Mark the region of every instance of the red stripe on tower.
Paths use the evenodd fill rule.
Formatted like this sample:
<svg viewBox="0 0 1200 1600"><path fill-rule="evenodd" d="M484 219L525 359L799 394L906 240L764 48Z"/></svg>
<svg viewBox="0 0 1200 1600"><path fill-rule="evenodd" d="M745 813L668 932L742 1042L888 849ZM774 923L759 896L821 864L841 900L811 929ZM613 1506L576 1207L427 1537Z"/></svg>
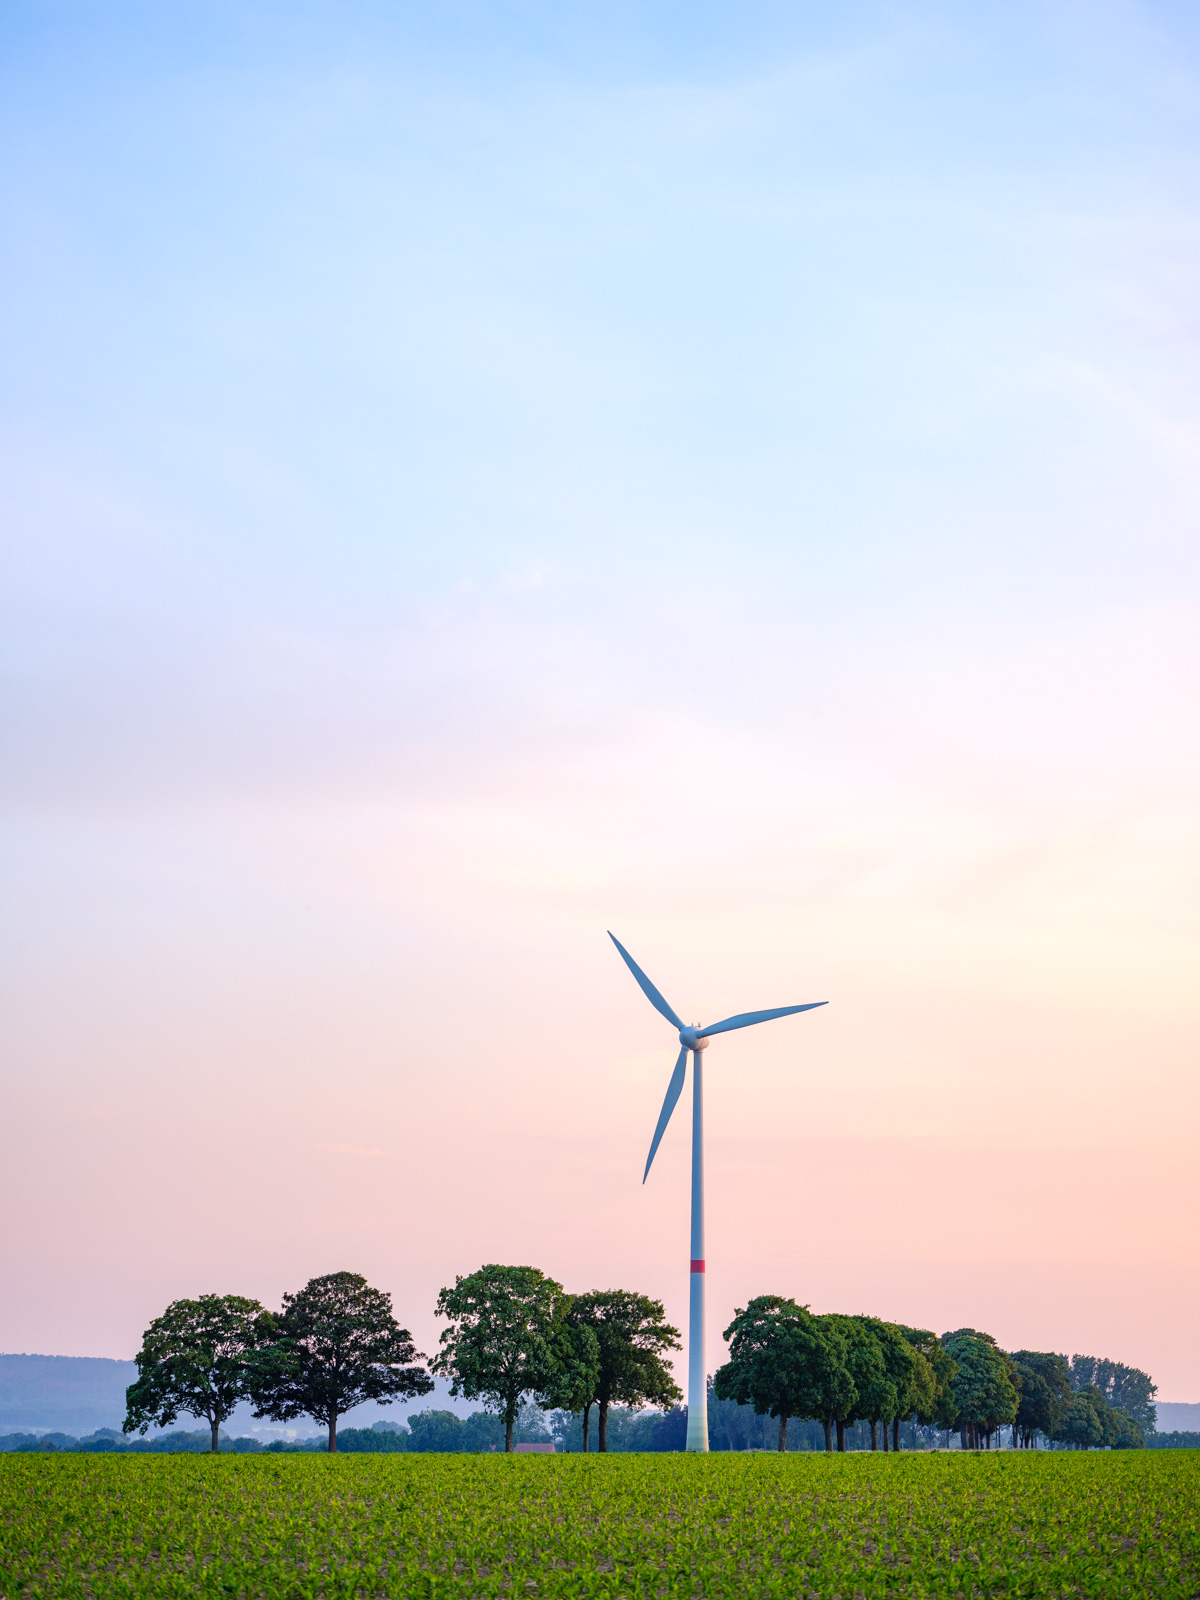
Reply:
<svg viewBox="0 0 1200 1600"><path fill-rule="evenodd" d="M692 1259L690 1269L692 1273L705 1273L705 1261Z"/></svg>

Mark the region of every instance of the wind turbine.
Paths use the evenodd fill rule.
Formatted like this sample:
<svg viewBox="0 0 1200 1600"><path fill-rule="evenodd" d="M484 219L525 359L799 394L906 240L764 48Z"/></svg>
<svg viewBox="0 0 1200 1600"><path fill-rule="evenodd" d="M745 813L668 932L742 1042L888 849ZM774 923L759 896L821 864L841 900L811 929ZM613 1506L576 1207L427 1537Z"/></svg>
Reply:
<svg viewBox="0 0 1200 1600"><path fill-rule="evenodd" d="M703 1145L703 1078L701 1053L712 1036L818 1007L827 1001L738 1014L703 1028L686 1026L611 931L610 938L651 1004L677 1029L681 1047L652 1140L643 1177L644 1184L666 1128L683 1089L689 1051L694 1056L691 1197L691 1240L688 1370L688 1419L686 1443L687 1451L708 1451L706 1367L704 1342L705 1276Z"/></svg>

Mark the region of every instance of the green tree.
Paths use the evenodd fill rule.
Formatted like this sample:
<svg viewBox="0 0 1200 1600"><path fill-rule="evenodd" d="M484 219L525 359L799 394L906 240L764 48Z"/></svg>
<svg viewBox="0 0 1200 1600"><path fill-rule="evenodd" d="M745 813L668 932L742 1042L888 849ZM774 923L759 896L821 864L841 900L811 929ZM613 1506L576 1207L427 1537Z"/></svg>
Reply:
<svg viewBox="0 0 1200 1600"><path fill-rule="evenodd" d="M1068 1393L1058 1410L1056 1427L1052 1436L1056 1442L1078 1449L1105 1447L1116 1449L1145 1447L1145 1439L1139 1423L1120 1408L1111 1405L1102 1390L1094 1384Z"/></svg>
<svg viewBox="0 0 1200 1600"><path fill-rule="evenodd" d="M406 1431L380 1432L374 1426L370 1428L341 1428L338 1434L338 1453L404 1453L410 1448L410 1436Z"/></svg>
<svg viewBox="0 0 1200 1600"><path fill-rule="evenodd" d="M856 1398L851 1409L837 1418L837 1444L839 1451L845 1450L845 1423L859 1419L869 1422L871 1429L872 1448L877 1448L877 1423L880 1418L893 1416L896 1403L895 1387L889 1378L883 1350L870 1325L872 1319L832 1313L827 1319L842 1333L846 1347L845 1364L853 1382Z"/></svg>
<svg viewBox="0 0 1200 1600"><path fill-rule="evenodd" d="M889 1426L891 1430L893 1450L900 1450L899 1426L901 1417L909 1417L932 1406L935 1388L934 1375L928 1359L906 1338L900 1326L875 1318L861 1316L858 1320L874 1336L881 1350L888 1381L891 1387L890 1409L878 1419L883 1425L883 1448L887 1450ZM875 1423L872 1419L872 1439L874 1448Z"/></svg>
<svg viewBox="0 0 1200 1600"><path fill-rule="evenodd" d="M1139 1425L1140 1431L1153 1432L1156 1426L1156 1410L1153 1402L1158 1389L1148 1374L1118 1362L1075 1354L1070 1361L1070 1382L1073 1389L1095 1387L1111 1405L1120 1409Z"/></svg>
<svg viewBox="0 0 1200 1600"><path fill-rule="evenodd" d="M328 1427L328 1451L337 1452L337 1418L368 1399L388 1405L395 1397L413 1398L434 1389L429 1373L416 1364L424 1359L394 1318L390 1295L369 1285L362 1275L342 1271L311 1279L297 1294L284 1294L282 1313L273 1319L273 1345L259 1357L253 1384L256 1416L285 1421L305 1414Z"/></svg>
<svg viewBox="0 0 1200 1600"><path fill-rule="evenodd" d="M267 1337L269 1319L258 1301L238 1296L209 1295L173 1302L146 1330L136 1361L139 1376L126 1392L127 1412L122 1431L145 1433L150 1425L169 1427L181 1412L209 1422L212 1452L219 1450L219 1429L241 1400L250 1394L253 1359Z"/></svg>
<svg viewBox="0 0 1200 1600"><path fill-rule="evenodd" d="M464 1424L462 1447L463 1451L472 1453L489 1452L504 1448L505 1428L501 1419L483 1410L472 1412Z"/></svg>
<svg viewBox="0 0 1200 1600"><path fill-rule="evenodd" d="M564 1373L563 1360L581 1361L583 1347L567 1336L566 1319L572 1301L561 1285L533 1267L490 1264L469 1275L456 1277L455 1287L440 1290L436 1310L450 1324L440 1335L441 1350L432 1364L433 1370L450 1377L452 1395L481 1400L505 1422L505 1453L512 1452L514 1428L524 1396L533 1396L550 1404L561 1403L554 1397L578 1381L578 1373Z"/></svg>
<svg viewBox="0 0 1200 1600"><path fill-rule="evenodd" d="M460 1452L464 1446L465 1424L454 1412L431 1409L408 1415L409 1431L408 1451L417 1453Z"/></svg>
<svg viewBox="0 0 1200 1600"><path fill-rule="evenodd" d="M1063 1404L1054 1436L1057 1442L1062 1442L1075 1449L1086 1449L1101 1446L1105 1443L1107 1405L1098 1389L1088 1388L1071 1393Z"/></svg>
<svg viewBox="0 0 1200 1600"><path fill-rule="evenodd" d="M1020 1350L1009 1355L1019 1379L1019 1400L1015 1423L1022 1447L1027 1448L1033 1446L1038 1430L1048 1438L1056 1438L1071 1391L1069 1366L1065 1357L1054 1353Z"/></svg>
<svg viewBox="0 0 1200 1600"><path fill-rule="evenodd" d="M589 1417L592 1403L598 1407L598 1449L606 1453L609 1405L622 1404L636 1409L648 1405L666 1408L683 1397L664 1359L665 1352L682 1348L678 1330L666 1323L663 1302L627 1290L595 1291L575 1297L567 1315L568 1327L593 1334L598 1352L595 1376L589 1389L581 1387L558 1402L567 1410L581 1413L584 1452L588 1449Z"/></svg>
<svg viewBox="0 0 1200 1600"><path fill-rule="evenodd" d="M926 1360L932 1381L932 1393L913 1407L918 1423L947 1430L953 1426L956 1419L953 1383L956 1371L956 1363L937 1335L933 1331L897 1325L900 1334Z"/></svg>
<svg viewBox="0 0 1200 1600"><path fill-rule="evenodd" d="M753 1298L744 1309L739 1308L723 1336L730 1346L728 1362L715 1373L713 1385L717 1399L752 1405L757 1414L779 1418L778 1450L787 1450L787 1424L790 1416L819 1418L853 1404L853 1383L844 1364L844 1343L833 1334L826 1322L792 1300L771 1294Z"/></svg>
<svg viewBox="0 0 1200 1600"><path fill-rule="evenodd" d="M571 1319L575 1301L567 1296L567 1310L549 1340L552 1375L539 1397L547 1407L557 1407L569 1412L582 1412L585 1449L587 1441L587 1417L595 1398L601 1363L600 1344L595 1329ZM543 1442L518 1437L516 1442Z"/></svg>
<svg viewBox="0 0 1200 1600"><path fill-rule="evenodd" d="M883 1372L882 1359L873 1340L851 1317L836 1313L823 1314L821 1320L835 1344L842 1368L850 1380L848 1385L842 1384L827 1393L824 1406L815 1416L824 1428L826 1450L832 1450L836 1431L836 1449L845 1452L845 1426L859 1414L860 1400L858 1381L860 1377L868 1384Z"/></svg>
<svg viewBox="0 0 1200 1600"><path fill-rule="evenodd" d="M958 1366L953 1384L963 1448L979 1448L990 1440L991 1433L1001 1424L1012 1422L1018 1412L1019 1398L1015 1381L1016 1375L1008 1359L991 1336L968 1328L943 1335L943 1343Z"/></svg>
<svg viewBox="0 0 1200 1600"><path fill-rule="evenodd" d="M1144 1432L1136 1419L1132 1418L1121 1408L1113 1407L1112 1412L1115 1425L1115 1435L1111 1441L1113 1449L1144 1448L1146 1444Z"/></svg>

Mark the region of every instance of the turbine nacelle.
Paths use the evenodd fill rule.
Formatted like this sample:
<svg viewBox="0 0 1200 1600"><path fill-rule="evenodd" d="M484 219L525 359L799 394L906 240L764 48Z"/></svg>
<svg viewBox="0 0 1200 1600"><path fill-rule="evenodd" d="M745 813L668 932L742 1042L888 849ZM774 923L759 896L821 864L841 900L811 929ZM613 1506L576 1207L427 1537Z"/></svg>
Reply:
<svg viewBox="0 0 1200 1600"><path fill-rule="evenodd" d="M701 1051L708 1047L709 1040L701 1035L696 1027L688 1027L680 1030L678 1037L682 1046L686 1049L692 1051Z"/></svg>

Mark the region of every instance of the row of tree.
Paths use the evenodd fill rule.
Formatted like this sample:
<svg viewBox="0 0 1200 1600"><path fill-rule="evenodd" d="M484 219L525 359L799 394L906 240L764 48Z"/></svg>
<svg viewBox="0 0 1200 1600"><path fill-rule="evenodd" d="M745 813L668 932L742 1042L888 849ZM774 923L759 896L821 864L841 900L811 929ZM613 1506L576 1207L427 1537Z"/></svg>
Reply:
<svg viewBox="0 0 1200 1600"><path fill-rule="evenodd" d="M655 1428L655 1448L670 1448L682 1398L666 1360L681 1344L659 1301L624 1289L573 1295L536 1268L487 1264L439 1293L436 1311L447 1322L436 1356L428 1362L393 1316L390 1296L349 1271L314 1278L273 1312L245 1297L208 1295L174 1302L147 1330L137 1360L138 1378L128 1390L124 1433L171 1426L182 1412L208 1421L214 1451L222 1425L244 1399L257 1417L284 1422L306 1415L327 1429L329 1451L337 1450L337 1420L365 1401L387 1402L431 1393L434 1373L448 1378L453 1396L478 1401L503 1428L504 1449L511 1452L522 1406L532 1403L572 1422L586 1452L595 1410L598 1449L607 1450L610 1409L672 1408ZM967 1328L942 1336L865 1316L817 1315L790 1299L762 1295L740 1310L725 1333L730 1357L713 1378L713 1395L778 1420L778 1448L786 1449L789 1418L813 1419L823 1427L825 1449L846 1449L846 1426L868 1424L872 1448L901 1448L901 1421L960 1431L964 1448L989 1447L998 1428L1011 1424L1014 1443L1033 1444L1038 1434L1082 1446L1140 1444L1142 1427L1153 1427L1153 1385L1146 1375L1118 1364L1025 1351L1005 1354L991 1337Z"/></svg>
<svg viewBox="0 0 1200 1600"><path fill-rule="evenodd" d="M806 1307L778 1296L759 1296L738 1312L726 1332L730 1360L715 1373L714 1392L778 1419L778 1449L786 1449L789 1418L813 1419L823 1427L826 1447L844 1450L846 1426L860 1421L869 1425L872 1448L900 1450L902 1421L959 1432L963 1448L989 1448L1002 1426L1011 1426L1013 1446L1031 1447L1038 1437L1079 1447L1135 1447L1144 1443L1144 1429L1154 1427L1153 1384L1148 1375L1116 1363L1028 1350L1006 1353L989 1334L966 1328L942 1335L866 1316L815 1315Z"/></svg>
<svg viewBox="0 0 1200 1600"><path fill-rule="evenodd" d="M182 1412L208 1421L215 1452L221 1426L243 1399L251 1402L256 1417L285 1422L306 1414L328 1430L328 1450L337 1450L337 1419L366 1401L389 1402L430 1393L435 1373L449 1378L453 1396L479 1401L504 1424L504 1451L512 1451L515 1425L524 1401L580 1415L584 1448L588 1447L592 1411L596 1410L599 1449L605 1450L609 1406L669 1406L682 1397L664 1357L680 1347L678 1331L666 1323L661 1302L629 1291L599 1291L574 1297L536 1268L488 1265L439 1292L436 1312L449 1323L429 1364L394 1318L390 1296L349 1271L314 1278L273 1313L245 1297L208 1295L174 1302L148 1328L136 1360L139 1378L128 1388L125 1433L172 1425Z"/></svg>

